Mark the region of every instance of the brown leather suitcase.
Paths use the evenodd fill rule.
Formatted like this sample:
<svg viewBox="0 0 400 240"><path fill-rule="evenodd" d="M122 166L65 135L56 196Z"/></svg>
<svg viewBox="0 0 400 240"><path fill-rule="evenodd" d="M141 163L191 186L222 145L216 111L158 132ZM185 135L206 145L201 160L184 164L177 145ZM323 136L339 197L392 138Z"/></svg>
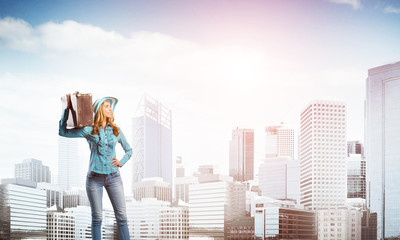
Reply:
<svg viewBox="0 0 400 240"><path fill-rule="evenodd" d="M70 107L69 115L67 121L67 127L72 128L81 128L87 126L92 126L94 121L93 117L92 94L88 93L89 94L83 94L78 92L74 92L76 93L71 94L69 99L67 96L62 97L63 104L66 104L69 100L71 108Z"/></svg>

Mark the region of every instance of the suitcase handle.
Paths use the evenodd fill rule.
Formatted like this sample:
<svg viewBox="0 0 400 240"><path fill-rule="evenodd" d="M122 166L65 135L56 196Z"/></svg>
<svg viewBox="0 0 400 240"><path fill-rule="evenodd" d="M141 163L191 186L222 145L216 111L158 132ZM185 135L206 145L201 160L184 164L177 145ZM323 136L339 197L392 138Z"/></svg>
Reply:
<svg viewBox="0 0 400 240"><path fill-rule="evenodd" d="M77 123L76 111L73 109L72 104L71 97L68 93L67 95L67 99L68 103L67 109L68 107L71 111L74 124L75 127Z"/></svg>

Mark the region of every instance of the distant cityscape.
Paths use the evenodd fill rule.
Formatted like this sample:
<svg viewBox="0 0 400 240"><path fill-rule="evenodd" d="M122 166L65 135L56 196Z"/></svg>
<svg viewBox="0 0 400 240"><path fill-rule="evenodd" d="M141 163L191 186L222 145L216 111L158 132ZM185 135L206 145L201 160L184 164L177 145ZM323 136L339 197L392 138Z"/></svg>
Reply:
<svg viewBox="0 0 400 240"><path fill-rule="evenodd" d="M365 123L365 139L347 139L347 121L348 110L345 102L326 99L311 100L303 109L299 117L299 130L281 123L265 125L265 156L257 170L254 164L254 130L232 126L232 138L226 140L229 145L224 151L229 152L229 175L220 174L219 165L200 165L195 173L187 173L184 165L185 159L179 156L172 156L172 110L147 94L142 99L133 122L132 188L126 198L130 235L132 239L273 239L350 240L400 239L400 186L400 62L369 69L366 80ZM26 159L16 164L14 178L0 180L0 239L91 239L91 212L85 189L85 179L79 165L79 139L59 138L58 170L51 169L37 159ZM113 210L105 208L103 212L102 234L104 239L118 239L117 227Z"/></svg>

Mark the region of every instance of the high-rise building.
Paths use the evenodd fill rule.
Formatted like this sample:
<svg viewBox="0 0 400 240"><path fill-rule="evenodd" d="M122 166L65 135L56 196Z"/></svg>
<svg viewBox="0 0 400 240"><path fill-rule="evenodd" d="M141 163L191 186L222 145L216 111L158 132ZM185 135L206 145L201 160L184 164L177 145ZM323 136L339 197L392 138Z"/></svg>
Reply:
<svg viewBox="0 0 400 240"><path fill-rule="evenodd" d="M228 233L228 225L236 218L245 216L246 212L245 206L246 202L246 187L243 183L237 182L233 182L233 178L220 175L215 175L212 177L209 175L199 179L199 184L193 184L189 186L189 238L206 237L217 239L224 239Z"/></svg>
<svg viewBox="0 0 400 240"><path fill-rule="evenodd" d="M228 229L227 237L224 239L231 240L250 240L255 239L254 236L254 217L245 216L247 217L242 217L234 219L227 227Z"/></svg>
<svg viewBox="0 0 400 240"><path fill-rule="evenodd" d="M154 178L144 178L140 181L142 182L135 183L132 189L133 197L135 200L139 201L143 199L144 198L155 198L159 200L167 202L171 202L172 200L172 191L171 184L167 182L164 182L162 178L156 177L152 177Z"/></svg>
<svg viewBox="0 0 400 240"><path fill-rule="evenodd" d="M89 206L76 206L78 207L69 208L65 208L65 212L72 215L75 221L74 224L75 231L74 232L74 239L90 239L91 237L91 210ZM104 219L104 214L103 217Z"/></svg>
<svg viewBox="0 0 400 240"><path fill-rule="evenodd" d="M173 206L169 207L165 207L161 208L159 213L160 229L160 239L189 239L189 222L188 217L189 213L188 210L188 206Z"/></svg>
<svg viewBox="0 0 400 240"><path fill-rule="evenodd" d="M255 239L254 232L255 225L254 224L254 217L246 216L244 217L235 218L228 226L227 235L228 236L224 239L231 240L250 240Z"/></svg>
<svg viewBox="0 0 400 240"><path fill-rule="evenodd" d="M340 240L344 239L351 240L361 240L361 229L362 212L358 209L343 206L341 207L334 207L325 209L321 209L317 210L318 226L318 240Z"/></svg>
<svg viewBox="0 0 400 240"><path fill-rule="evenodd" d="M76 239L75 236L75 219L73 215L57 208L55 205L51 208L47 209L47 240L57 240L61 239L66 240L72 240Z"/></svg>
<svg viewBox="0 0 400 240"><path fill-rule="evenodd" d="M41 161L36 159L30 158L32 159L27 159L20 163L15 164L15 178L20 178L33 181L38 183L39 182L45 182L50 183L51 181L51 173L48 166L43 165Z"/></svg>
<svg viewBox="0 0 400 240"><path fill-rule="evenodd" d="M53 239L91 239L91 211L89 206L79 206L71 208L66 208L63 210L57 212L53 210L54 213L50 213L50 218L59 218L52 220L53 224L60 223L59 225L51 228L53 236L60 236L57 238L50 238ZM117 233L116 223L115 216L113 210L104 207L102 214L102 239L107 240L111 240L116 239ZM68 219L73 219L73 225L71 226ZM48 212L48 223L49 221L49 214ZM59 237L64 236L66 237Z"/></svg>
<svg viewBox="0 0 400 240"><path fill-rule="evenodd" d="M377 213L371 213L369 209L361 211L363 212L362 221L362 234L361 239L364 240L376 240L377 238Z"/></svg>
<svg viewBox="0 0 400 240"><path fill-rule="evenodd" d="M58 184L62 190L68 190L74 187L78 187L85 188L85 180L82 169L87 169L88 164L85 164L82 168L82 162L80 158L79 149L79 141L83 139L75 138L68 138L60 136L59 135L58 142ZM87 161L84 162L87 163Z"/></svg>
<svg viewBox="0 0 400 240"><path fill-rule="evenodd" d="M136 113L137 116L133 120L133 182L132 186L139 182L144 178L161 177L164 181L172 184L173 167L172 152L172 117L171 110L167 108L155 99L145 94Z"/></svg>
<svg viewBox="0 0 400 240"><path fill-rule="evenodd" d="M281 201L267 202L267 199L260 199L260 202L255 203L254 214L255 224L255 239L298 239L317 240L317 219L314 211L306 210L296 207L299 205L285 201Z"/></svg>
<svg viewBox="0 0 400 240"><path fill-rule="evenodd" d="M287 157L278 157L274 158L269 158L265 159L263 163L260 164L258 176L259 178L259 187L261 191L261 195L269 197L276 199L290 199L295 200L298 204L300 200L300 168L298 160L291 160Z"/></svg>
<svg viewBox="0 0 400 240"><path fill-rule="evenodd" d="M295 158L294 153L295 155L295 142L294 129L285 127L282 125L278 125L276 126L267 126L265 129L266 149L266 153L265 157L268 158L284 157L288 157L293 160Z"/></svg>
<svg viewBox="0 0 400 240"><path fill-rule="evenodd" d="M62 192L58 185L53 184L45 182L39 182L41 183L37 183L37 189L45 190L46 191L47 201L47 208L50 208L55 205L59 208L64 208L63 201L63 190Z"/></svg>
<svg viewBox="0 0 400 240"><path fill-rule="evenodd" d="M158 200L154 198L144 198L140 201L136 201L132 198L126 200L126 204L128 221L128 225L130 233L130 237L133 239L160 239L160 226L161 228L160 217L161 209L169 208L171 202L166 202Z"/></svg>
<svg viewBox="0 0 400 240"><path fill-rule="evenodd" d="M347 187L346 158L347 154L346 133L346 106L343 102L316 100L309 103L301 113L300 132L300 189L301 197L300 202L307 208L314 210L321 208L325 208L344 205L347 197Z"/></svg>
<svg viewBox="0 0 400 240"><path fill-rule="evenodd" d="M44 190L36 189L36 182L23 179L13 178L15 179L2 179L0 187L0 239L46 239L46 193Z"/></svg>
<svg viewBox="0 0 400 240"><path fill-rule="evenodd" d="M385 65L374 68L368 70L368 77L366 81L365 122L365 152L367 164L367 201L371 211L377 213L377 220L378 238L381 239L400 236L400 210L398 202L400 198L400 149L399 145L400 139L400 110L399 106L400 98L400 62Z"/></svg>
<svg viewBox="0 0 400 240"><path fill-rule="evenodd" d="M348 198L346 202L346 206L350 208L355 208L360 210L362 215L361 222L361 239L364 240L377 240L377 214L375 213L371 213L369 208L367 208L367 203L366 199L358 198Z"/></svg>
<svg viewBox="0 0 400 240"><path fill-rule="evenodd" d="M192 184L197 184L198 182L198 178L193 176L189 176L187 177L176 177L174 181L175 185L175 200L178 201L180 200L187 203L189 202L189 186Z"/></svg>
<svg viewBox="0 0 400 240"><path fill-rule="evenodd" d="M73 208L79 206L89 206L89 202L86 191L84 189L76 188L72 188L74 189L67 190L63 192L63 200L64 208Z"/></svg>
<svg viewBox="0 0 400 240"><path fill-rule="evenodd" d="M234 181L239 181L243 182L245 181L254 179L254 129L240 129L238 128L232 131L232 139L229 145L229 176L233 177Z"/></svg>
<svg viewBox="0 0 400 240"><path fill-rule="evenodd" d="M347 198L359 198L366 199L366 162L365 157L364 157L360 154L350 154L347 158Z"/></svg>
<svg viewBox="0 0 400 240"><path fill-rule="evenodd" d="M252 215L251 214L252 208L252 204L256 198L260 196L260 190L258 182L258 178L254 179L256 180L249 181L244 184L248 185L246 187L246 216ZM252 216L254 216L253 214Z"/></svg>

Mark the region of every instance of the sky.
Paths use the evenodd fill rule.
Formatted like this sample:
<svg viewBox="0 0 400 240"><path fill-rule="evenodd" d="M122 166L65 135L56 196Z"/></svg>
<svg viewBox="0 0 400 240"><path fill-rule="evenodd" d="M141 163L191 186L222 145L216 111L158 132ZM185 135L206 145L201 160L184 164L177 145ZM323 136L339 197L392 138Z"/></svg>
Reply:
<svg viewBox="0 0 400 240"><path fill-rule="evenodd" d="M146 93L155 98L172 111L173 145L173 159L181 155L188 175L202 164L217 164L221 172L227 174L229 159L229 141L234 128L249 128L255 130L255 167L261 162L265 153L264 127L284 121L290 127L298 129L300 112L313 99L345 101L347 105L347 140L364 140L364 120L365 81L370 68L400 61L400 0L363 1L359 0L320 0L240 1L236 0L172 1L62 1L0 0L0 150L1 178L13 177L15 164L27 158L40 159L56 175L58 156L58 124L61 114L61 95L73 92L92 93L95 100L106 95L119 98L115 113L115 120L132 145L132 120L142 97ZM126 190L130 189L130 176L133 165L131 160L121 169ZM76 166L87 170L89 151L86 141L81 139L82 166ZM121 158L123 153L120 148L117 157Z"/></svg>

